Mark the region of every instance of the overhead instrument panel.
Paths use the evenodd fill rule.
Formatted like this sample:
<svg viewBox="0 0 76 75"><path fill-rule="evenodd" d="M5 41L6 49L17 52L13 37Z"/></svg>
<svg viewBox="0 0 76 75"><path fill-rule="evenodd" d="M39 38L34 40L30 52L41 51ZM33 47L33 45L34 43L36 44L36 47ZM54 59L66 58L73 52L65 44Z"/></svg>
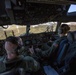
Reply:
<svg viewBox="0 0 76 75"><path fill-rule="evenodd" d="M73 18L73 16L71 17L67 16L67 12L70 6L70 4L76 4L76 0L2 0L0 4L0 26L7 25L17 24L18 25L33 25L37 24L44 23L52 21L58 22L57 21L63 22L67 21L65 22L72 21L76 21L76 17L75 14Z"/></svg>
<svg viewBox="0 0 76 75"><path fill-rule="evenodd" d="M75 0L26 0L26 2L28 2L39 3L52 4L75 4L76 2Z"/></svg>

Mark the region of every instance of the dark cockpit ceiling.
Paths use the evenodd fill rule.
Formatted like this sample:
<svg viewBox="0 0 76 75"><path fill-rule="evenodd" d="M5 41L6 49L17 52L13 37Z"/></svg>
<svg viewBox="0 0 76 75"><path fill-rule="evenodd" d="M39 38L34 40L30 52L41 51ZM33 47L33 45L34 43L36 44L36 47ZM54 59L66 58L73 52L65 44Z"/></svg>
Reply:
<svg viewBox="0 0 76 75"><path fill-rule="evenodd" d="M26 2L28 2L39 3L52 4L69 4L76 3L76 1L74 0L26 0Z"/></svg>
<svg viewBox="0 0 76 75"><path fill-rule="evenodd" d="M67 12L71 4L76 4L76 1L72 0L2 0L2 3L0 3L0 12L1 10L0 15L0 25L7 25L11 24L24 25L31 25L43 23L51 21L58 21L63 22L76 21L76 15L70 16L67 15Z"/></svg>

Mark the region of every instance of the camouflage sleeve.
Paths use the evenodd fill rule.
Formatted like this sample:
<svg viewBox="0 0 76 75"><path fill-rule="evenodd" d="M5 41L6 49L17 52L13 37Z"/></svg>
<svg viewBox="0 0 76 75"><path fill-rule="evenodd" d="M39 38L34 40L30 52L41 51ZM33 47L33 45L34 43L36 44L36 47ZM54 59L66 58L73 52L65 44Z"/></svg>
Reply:
<svg viewBox="0 0 76 75"><path fill-rule="evenodd" d="M26 70L29 71L34 71L35 72L39 70L40 66L38 62L31 57L30 56L26 56L25 58L26 64Z"/></svg>
<svg viewBox="0 0 76 75"><path fill-rule="evenodd" d="M58 41L59 40L55 41L49 49L45 51L42 51L42 56L45 57L49 57L53 51L54 53L55 51L58 47Z"/></svg>
<svg viewBox="0 0 76 75"><path fill-rule="evenodd" d="M28 55L28 51L26 47L25 49L24 45L21 49L18 50L20 51L18 51L20 55L27 56Z"/></svg>
<svg viewBox="0 0 76 75"><path fill-rule="evenodd" d="M42 50L46 50L50 48L51 47L46 44L48 43L46 43L42 45Z"/></svg>

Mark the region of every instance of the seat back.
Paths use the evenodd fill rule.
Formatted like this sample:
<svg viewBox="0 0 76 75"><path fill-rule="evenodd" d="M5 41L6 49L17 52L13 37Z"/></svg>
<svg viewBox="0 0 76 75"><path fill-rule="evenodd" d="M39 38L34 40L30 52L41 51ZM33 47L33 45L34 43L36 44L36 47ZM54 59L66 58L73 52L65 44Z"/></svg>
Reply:
<svg viewBox="0 0 76 75"><path fill-rule="evenodd" d="M57 68L58 72L62 74L59 75L62 75L69 71L70 71L70 66L69 66L71 62L71 61L75 55L76 58L76 31L74 32L69 32L67 36L69 46L68 47L68 51L66 46L67 44L64 45L66 48L65 48L67 51L64 57L63 59L62 57L62 60L63 64L62 64L58 67L57 65ZM75 66L74 63L73 65ZM63 47L63 49L64 49L64 48ZM71 63L71 65L72 65L72 64Z"/></svg>
<svg viewBox="0 0 76 75"><path fill-rule="evenodd" d="M63 59L66 55L67 51L68 53L69 47L72 48L70 46L75 42L76 38L76 31L73 32L69 32L67 35L67 38L61 41L59 47L58 54L56 62L59 64L60 64ZM73 46L75 46L74 44Z"/></svg>
<svg viewBox="0 0 76 75"><path fill-rule="evenodd" d="M59 65L60 64L62 59L64 56L66 52L69 45L68 42L67 38L61 41L59 47L58 52L57 56L58 54L56 61Z"/></svg>
<svg viewBox="0 0 76 75"><path fill-rule="evenodd" d="M69 63L72 58L76 55L76 31L74 31L73 33L72 31L73 39L72 43L70 43L70 45L68 49L67 54L65 57L65 59L64 59L67 64Z"/></svg>

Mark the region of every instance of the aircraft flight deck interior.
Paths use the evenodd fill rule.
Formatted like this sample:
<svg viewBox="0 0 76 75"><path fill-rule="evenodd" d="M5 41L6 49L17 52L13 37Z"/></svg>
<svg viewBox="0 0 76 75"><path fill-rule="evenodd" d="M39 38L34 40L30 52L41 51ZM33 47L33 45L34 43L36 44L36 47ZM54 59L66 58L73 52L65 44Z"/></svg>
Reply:
<svg viewBox="0 0 76 75"><path fill-rule="evenodd" d="M5 39L0 39L0 75L76 75L76 22L76 8L73 6L76 6L76 1L74 0L1 0L0 5L0 33L2 33L1 30L3 31L5 38ZM11 42L10 38L18 39L15 41L17 41L15 45L17 46L18 41L21 39L22 44L19 44L17 48L18 55L16 58L9 60L8 57L9 54L14 52L8 50L6 43L9 44L6 42ZM10 26L13 26L14 24L20 26L26 26L26 29L24 34L17 36L15 35L15 31L12 30L12 37L10 37L8 36L6 31L5 30L9 28L10 30ZM31 33L30 31L32 26L36 26L34 25L40 26L40 24L45 24L46 24L47 27L45 27L45 25L41 26L46 28L44 32L36 33ZM25 66L19 66L22 64L24 59L22 58L25 58L25 63L26 65L24 69L23 67ZM49 29L51 28L46 23L53 24L51 27L53 26L54 28ZM69 25L69 23L71 24L75 23L75 25ZM19 59L16 61L17 57ZM14 44L12 47L13 48L14 48ZM74 11L70 11L74 9ZM36 28L38 27L34 27L32 28ZM9 46L11 47L12 44ZM12 50L14 49L9 48ZM18 57L23 56L20 58ZM37 31L39 30L37 29L36 29ZM29 57L29 58L26 57L30 56ZM73 29L74 27L74 31ZM3 38L3 36L1 37ZM16 51L15 49L14 51ZM12 61L13 59L13 63ZM8 65L9 63L10 65ZM11 65L11 67L9 66ZM31 66L32 64L32 68ZM71 23L72 22L74 23Z"/></svg>

